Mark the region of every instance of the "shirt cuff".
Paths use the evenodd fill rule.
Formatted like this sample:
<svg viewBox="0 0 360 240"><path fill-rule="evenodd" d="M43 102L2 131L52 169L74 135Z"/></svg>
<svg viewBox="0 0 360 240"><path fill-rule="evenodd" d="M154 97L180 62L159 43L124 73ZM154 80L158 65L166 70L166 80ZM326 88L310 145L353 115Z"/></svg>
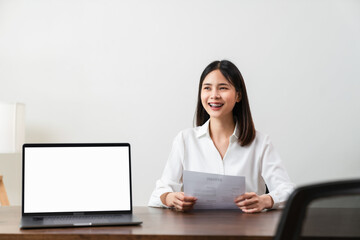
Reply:
<svg viewBox="0 0 360 240"><path fill-rule="evenodd" d="M171 191L168 191L164 189L164 191L158 192L156 193L158 194L152 194L148 203L148 206L151 207L168 208L168 209L172 207L169 207L162 203L160 196L165 193Z"/></svg>
<svg viewBox="0 0 360 240"><path fill-rule="evenodd" d="M283 208L284 204L284 202L280 202L280 200L278 194L273 192L271 192L267 194L270 195L272 197L273 201L273 205L271 209L279 209Z"/></svg>

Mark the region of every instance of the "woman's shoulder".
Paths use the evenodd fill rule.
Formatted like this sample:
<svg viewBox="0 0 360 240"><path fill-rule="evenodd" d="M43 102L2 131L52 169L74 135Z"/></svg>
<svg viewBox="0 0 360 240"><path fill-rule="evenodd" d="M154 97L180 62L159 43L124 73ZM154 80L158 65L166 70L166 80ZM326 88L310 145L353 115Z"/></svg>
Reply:
<svg viewBox="0 0 360 240"><path fill-rule="evenodd" d="M269 135L260 131L256 130L256 135L254 141L254 143L263 145L264 144L270 143L270 139Z"/></svg>
<svg viewBox="0 0 360 240"><path fill-rule="evenodd" d="M193 138L199 135L201 131L201 126L197 127L187 128L182 130L177 134L176 138L180 138L184 139Z"/></svg>
<svg viewBox="0 0 360 240"><path fill-rule="evenodd" d="M258 130L256 130L256 138L263 139L268 138L268 135L267 134L262 132Z"/></svg>

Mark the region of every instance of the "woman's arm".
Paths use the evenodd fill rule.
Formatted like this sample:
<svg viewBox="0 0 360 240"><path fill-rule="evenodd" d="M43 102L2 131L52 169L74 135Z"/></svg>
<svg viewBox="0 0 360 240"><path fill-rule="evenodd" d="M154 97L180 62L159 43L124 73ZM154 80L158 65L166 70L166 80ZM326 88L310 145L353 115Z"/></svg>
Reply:
<svg viewBox="0 0 360 240"><path fill-rule="evenodd" d="M253 192L248 192L240 196L236 197L234 201L237 206L243 211L247 213L252 213L259 212L265 209L277 208L282 207L285 203L288 197L294 188L294 184L290 180L284 166L282 165L280 157L275 150L271 142L266 135L262 144L261 149L258 153L260 161L259 169L264 180L270 191L269 194L258 195Z"/></svg>
<svg viewBox="0 0 360 240"><path fill-rule="evenodd" d="M273 204L272 208L280 208L284 206L289 196L293 192L295 185L291 181L283 164L279 155L274 148L269 138L265 137L263 152L262 156L262 165L261 174L269 190L269 195L273 200L274 204Z"/></svg>
<svg viewBox="0 0 360 240"><path fill-rule="evenodd" d="M182 183L181 179L183 171L184 146L184 143L181 132L175 137L173 142L172 149L170 153L169 157L161 177L156 183L156 186L151 196L149 201L148 206L157 207L161 207L170 208L165 203L163 195L167 193L174 192L181 192Z"/></svg>

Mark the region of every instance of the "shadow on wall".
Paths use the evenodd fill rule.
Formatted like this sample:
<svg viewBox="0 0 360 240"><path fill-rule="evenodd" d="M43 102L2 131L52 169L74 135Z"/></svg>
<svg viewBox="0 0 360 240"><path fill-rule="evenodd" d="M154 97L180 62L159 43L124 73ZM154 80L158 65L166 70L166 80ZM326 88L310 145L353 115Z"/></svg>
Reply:
<svg viewBox="0 0 360 240"><path fill-rule="evenodd" d="M40 126L32 125L28 126L27 124L26 128L25 141L27 143L43 143L52 142L54 138L54 135L51 133L51 129L44 126Z"/></svg>

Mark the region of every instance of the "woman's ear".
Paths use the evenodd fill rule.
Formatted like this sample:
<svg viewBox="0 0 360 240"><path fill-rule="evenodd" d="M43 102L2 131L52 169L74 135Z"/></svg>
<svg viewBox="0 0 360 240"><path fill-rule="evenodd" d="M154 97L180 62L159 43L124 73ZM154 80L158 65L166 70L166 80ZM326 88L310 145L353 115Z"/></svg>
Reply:
<svg viewBox="0 0 360 240"><path fill-rule="evenodd" d="M241 101L241 92L239 92L241 91L237 92L237 97L236 101L239 102Z"/></svg>

